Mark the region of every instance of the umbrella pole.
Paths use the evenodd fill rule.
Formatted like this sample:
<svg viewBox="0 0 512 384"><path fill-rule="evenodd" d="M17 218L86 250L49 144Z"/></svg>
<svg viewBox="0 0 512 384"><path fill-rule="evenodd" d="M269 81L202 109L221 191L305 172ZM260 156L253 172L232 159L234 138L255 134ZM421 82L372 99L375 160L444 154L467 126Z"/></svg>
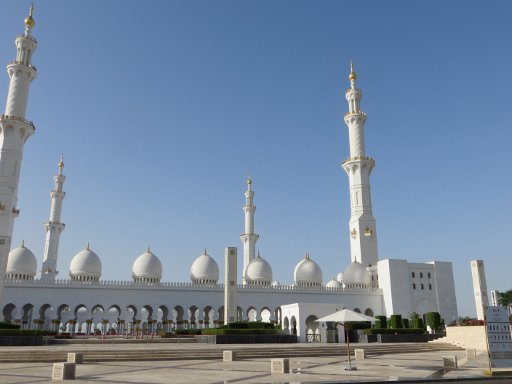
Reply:
<svg viewBox="0 0 512 384"><path fill-rule="evenodd" d="M347 352L348 358L349 370L351 370L352 369L351 364L350 348L350 344L349 337L348 333L345 327L344 325L344 327L346 340L347 342Z"/></svg>

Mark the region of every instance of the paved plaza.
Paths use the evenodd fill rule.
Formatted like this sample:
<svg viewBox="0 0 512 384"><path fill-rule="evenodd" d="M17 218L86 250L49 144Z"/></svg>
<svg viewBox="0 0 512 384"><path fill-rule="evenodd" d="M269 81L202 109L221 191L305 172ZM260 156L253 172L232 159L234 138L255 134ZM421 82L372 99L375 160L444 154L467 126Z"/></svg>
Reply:
<svg viewBox="0 0 512 384"><path fill-rule="evenodd" d="M224 362L220 359L196 360L192 359L159 361L119 361L77 364L75 383L182 383L186 384L201 383L293 383L378 382L421 379L428 380L463 378L484 378L483 371L487 366L485 355L481 354L475 358L467 359L464 351L431 351L415 353L395 353L369 357L364 360L353 360L353 365L357 366L357 371L346 371L347 361L346 356L290 358L290 374L270 374L270 358L245 359L240 361ZM51 383L52 363L19 363L1 363L0 368L0 383ZM448 355L457 355L460 368L446 371L442 368L442 357ZM142 356L145 352L145 346L124 345L122 349L137 350ZM64 350L73 346L63 347L50 346L46 348L49 354L54 350ZM113 354L119 350L119 346L105 345L104 350L112 349ZM211 346L212 349L230 349L230 346ZM190 351L200 347L196 344L187 346ZM27 354L37 349L26 347ZM2 348L2 352L7 352L14 347ZM272 348L271 344L257 348ZM84 348L84 355L87 354L87 344Z"/></svg>

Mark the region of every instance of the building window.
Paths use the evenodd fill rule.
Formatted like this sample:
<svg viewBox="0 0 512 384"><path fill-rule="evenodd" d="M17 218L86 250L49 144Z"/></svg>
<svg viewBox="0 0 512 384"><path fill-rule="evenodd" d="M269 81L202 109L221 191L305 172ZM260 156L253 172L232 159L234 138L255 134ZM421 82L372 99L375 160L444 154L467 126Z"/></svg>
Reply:
<svg viewBox="0 0 512 384"><path fill-rule="evenodd" d="M421 290L424 290L424 284L421 284Z"/></svg>
<svg viewBox="0 0 512 384"><path fill-rule="evenodd" d="M430 271L427 276L428 276L429 280L431 277Z"/></svg>
<svg viewBox="0 0 512 384"><path fill-rule="evenodd" d="M413 283L413 290L416 290L416 284Z"/></svg>
<svg viewBox="0 0 512 384"><path fill-rule="evenodd" d="M423 274L424 273L420 272L420 278L423 278Z"/></svg>
<svg viewBox="0 0 512 384"><path fill-rule="evenodd" d="M432 290L432 284L429 284L429 290Z"/></svg>
<svg viewBox="0 0 512 384"><path fill-rule="evenodd" d="M416 273L412 272L412 278L415 278L415 274Z"/></svg>

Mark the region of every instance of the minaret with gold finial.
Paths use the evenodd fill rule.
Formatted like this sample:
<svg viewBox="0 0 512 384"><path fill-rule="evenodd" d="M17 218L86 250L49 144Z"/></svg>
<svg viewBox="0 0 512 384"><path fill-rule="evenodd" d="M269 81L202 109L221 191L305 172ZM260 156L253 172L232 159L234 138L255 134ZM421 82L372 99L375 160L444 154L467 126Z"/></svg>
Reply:
<svg viewBox="0 0 512 384"><path fill-rule="evenodd" d="M350 87L346 92L346 97L349 109L344 118L349 130L350 157L342 162L342 167L346 172L349 178L351 211L349 226L351 243L351 260L359 262L365 267L377 265L378 257L376 223L372 213L370 182L370 174L375 165L375 161L365 153L364 132L364 126L367 118L360 105L362 94L361 90L355 87L357 77L351 62L351 71L349 77Z"/></svg>
<svg viewBox="0 0 512 384"><path fill-rule="evenodd" d="M58 174L54 178L54 189L50 192L51 200L51 205L49 221L44 224L46 232L44 255L41 272L41 278L50 280L55 279L58 273L57 269L57 261L60 236L65 227L65 224L61 223L62 204L66 194L63 190L63 184L65 180L65 176L63 174L64 163L62 155L58 165Z"/></svg>
<svg viewBox="0 0 512 384"><path fill-rule="evenodd" d="M240 236L241 242L242 240L244 250L243 255L243 273L242 278L245 282L245 271L250 261L255 258L256 254L255 249L255 245L260 235L254 233L254 215L256 208L254 204L254 192L252 189L252 179L249 177L247 180L247 191L245 192L246 202L243 208L245 215L245 232Z"/></svg>
<svg viewBox="0 0 512 384"><path fill-rule="evenodd" d="M24 33L16 37L15 43L17 51L16 58L7 65L7 70L10 80L5 112L0 118L0 302L2 297L5 272L8 254L10 249L14 220L18 216L17 199L18 185L24 145L35 129L34 124L25 118L30 84L36 76L36 68L31 64L32 56L36 49L37 41L31 34L35 24L32 4L28 16L25 20L25 29Z"/></svg>

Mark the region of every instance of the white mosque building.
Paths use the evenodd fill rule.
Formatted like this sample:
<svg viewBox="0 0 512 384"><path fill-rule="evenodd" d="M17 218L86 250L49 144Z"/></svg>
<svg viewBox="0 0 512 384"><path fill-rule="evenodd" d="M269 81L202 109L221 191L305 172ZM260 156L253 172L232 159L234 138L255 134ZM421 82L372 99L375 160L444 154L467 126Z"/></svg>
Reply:
<svg viewBox="0 0 512 384"><path fill-rule="evenodd" d="M69 278L58 278L59 237L66 226L60 221L65 191L64 161L61 157L51 193L50 219L45 223L46 237L44 253L39 271L36 256L23 243L10 251L14 220L20 212L16 209L18 182L24 144L34 131L33 123L25 119L29 88L37 72L31 61L38 42L31 34L35 23L31 11L25 22L25 32L16 38L17 58L6 66L10 79L5 115L0 116L0 307L0 320L20 323L24 328L44 328L88 333L95 329L114 329L118 332L130 332L139 327L151 330L185 327L213 327L224 322L224 285L219 282L219 264L205 251L191 262L190 282L162 282L162 262L149 248L134 260L131 279L116 281L103 279L101 258L88 246L76 254L69 265ZM458 317L451 262L410 263L400 259L378 260L376 222L372 213L370 183L370 174L376 162L365 153L364 136L365 113L361 109L362 91L356 87L356 73L351 65L350 88L345 92L349 110L344 117L349 130L350 157L341 163L349 178L351 213L349 228L351 261L335 280L325 281L320 267L308 254L296 263L292 284L281 284L274 280L271 264L256 251L255 212L253 181L248 178L244 204L245 229L240 238L243 245L243 261L237 293L238 319L273 321L280 324L287 332L318 333L318 325L313 320L325 314L323 308L347 308L372 316L398 314L408 318L413 311L419 314L437 310L448 323ZM294 303L309 303L307 314L283 313L282 307Z"/></svg>

